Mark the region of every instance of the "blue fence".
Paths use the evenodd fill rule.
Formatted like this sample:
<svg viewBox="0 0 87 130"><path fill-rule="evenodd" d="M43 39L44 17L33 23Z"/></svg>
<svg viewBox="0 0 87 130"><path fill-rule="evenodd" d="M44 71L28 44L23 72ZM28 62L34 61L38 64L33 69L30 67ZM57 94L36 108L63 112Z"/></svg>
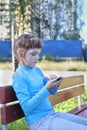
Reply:
<svg viewBox="0 0 87 130"><path fill-rule="evenodd" d="M43 43L43 47L41 52L41 56L46 55L50 55L56 59L61 58L65 58L69 57L74 58L78 58L82 57L82 42L79 40L43 40L42 43ZM4 59L8 58L6 59L11 59L12 54L11 51L12 53L11 48L11 41L0 41L0 59Z"/></svg>
<svg viewBox="0 0 87 130"><path fill-rule="evenodd" d="M0 59L3 60L10 60L11 58L12 53L11 50L11 41L0 41Z"/></svg>
<svg viewBox="0 0 87 130"><path fill-rule="evenodd" d="M43 43L43 47L41 52L41 56L46 55L50 55L54 57L55 58L61 57L64 58L62 57L66 58L69 57L74 58L78 58L82 57L82 42L79 40L44 40L42 41Z"/></svg>

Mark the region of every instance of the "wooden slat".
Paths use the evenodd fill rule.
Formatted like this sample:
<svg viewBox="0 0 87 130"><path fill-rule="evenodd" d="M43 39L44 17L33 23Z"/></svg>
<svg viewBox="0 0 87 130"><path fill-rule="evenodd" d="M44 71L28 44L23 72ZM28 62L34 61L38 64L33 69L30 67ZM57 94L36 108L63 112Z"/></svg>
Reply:
<svg viewBox="0 0 87 130"><path fill-rule="evenodd" d="M3 125L4 123L4 125L16 120L21 118L24 117L24 114L19 104L17 104L10 106L6 107L2 107L1 110L1 121Z"/></svg>
<svg viewBox="0 0 87 130"><path fill-rule="evenodd" d="M76 85L83 84L84 83L84 79L83 75L79 75L81 76L73 76L64 78L62 82L61 81L61 85L60 89L65 89L63 88L71 87Z"/></svg>
<svg viewBox="0 0 87 130"><path fill-rule="evenodd" d="M15 93L12 87L13 86L2 86L4 87L0 87L0 103L3 104L11 102L17 100Z"/></svg>
<svg viewBox="0 0 87 130"><path fill-rule="evenodd" d="M87 118L87 107L86 109L82 111L78 114L76 115Z"/></svg>
<svg viewBox="0 0 87 130"><path fill-rule="evenodd" d="M69 89L66 89L60 90L54 95L49 96L49 98L53 106L64 101L66 101L66 100L74 97L84 93L85 89L84 91L84 85L78 85L80 86L73 87Z"/></svg>
<svg viewBox="0 0 87 130"><path fill-rule="evenodd" d="M87 118L87 103L85 103L81 105L67 112L73 114Z"/></svg>

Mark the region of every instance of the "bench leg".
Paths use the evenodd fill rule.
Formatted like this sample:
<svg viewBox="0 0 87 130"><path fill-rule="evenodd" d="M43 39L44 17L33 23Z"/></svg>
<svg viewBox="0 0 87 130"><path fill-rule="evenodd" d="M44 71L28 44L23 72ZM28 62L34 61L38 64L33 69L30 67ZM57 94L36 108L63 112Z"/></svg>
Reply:
<svg viewBox="0 0 87 130"><path fill-rule="evenodd" d="M2 125L2 130L8 130L7 125Z"/></svg>
<svg viewBox="0 0 87 130"><path fill-rule="evenodd" d="M78 106L81 106L82 102L81 100L81 96L78 96Z"/></svg>

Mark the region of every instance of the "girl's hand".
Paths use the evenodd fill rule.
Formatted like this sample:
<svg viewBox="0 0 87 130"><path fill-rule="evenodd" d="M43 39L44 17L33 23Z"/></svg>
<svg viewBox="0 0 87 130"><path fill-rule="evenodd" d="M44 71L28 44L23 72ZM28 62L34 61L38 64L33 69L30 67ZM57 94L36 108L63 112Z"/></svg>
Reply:
<svg viewBox="0 0 87 130"><path fill-rule="evenodd" d="M50 79L45 86L48 90L50 90L56 87L57 86L59 86L62 80L63 79L61 79L57 81L57 78L52 78L54 79Z"/></svg>
<svg viewBox="0 0 87 130"><path fill-rule="evenodd" d="M50 80L58 78L57 77L57 76L53 74L52 73L49 77Z"/></svg>

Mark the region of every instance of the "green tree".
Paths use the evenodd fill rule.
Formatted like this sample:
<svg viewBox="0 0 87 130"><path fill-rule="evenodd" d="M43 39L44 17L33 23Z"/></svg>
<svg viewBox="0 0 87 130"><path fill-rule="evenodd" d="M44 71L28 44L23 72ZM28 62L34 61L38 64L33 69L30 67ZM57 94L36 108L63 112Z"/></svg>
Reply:
<svg viewBox="0 0 87 130"><path fill-rule="evenodd" d="M9 5L10 14L9 12L10 18L10 26L12 22L14 22L15 30L15 35L16 37L22 33L26 33L30 32L33 33L39 37L43 39L79 39L79 32L77 28L77 0L59 0L61 1L57 0L8 0L10 1Z"/></svg>

